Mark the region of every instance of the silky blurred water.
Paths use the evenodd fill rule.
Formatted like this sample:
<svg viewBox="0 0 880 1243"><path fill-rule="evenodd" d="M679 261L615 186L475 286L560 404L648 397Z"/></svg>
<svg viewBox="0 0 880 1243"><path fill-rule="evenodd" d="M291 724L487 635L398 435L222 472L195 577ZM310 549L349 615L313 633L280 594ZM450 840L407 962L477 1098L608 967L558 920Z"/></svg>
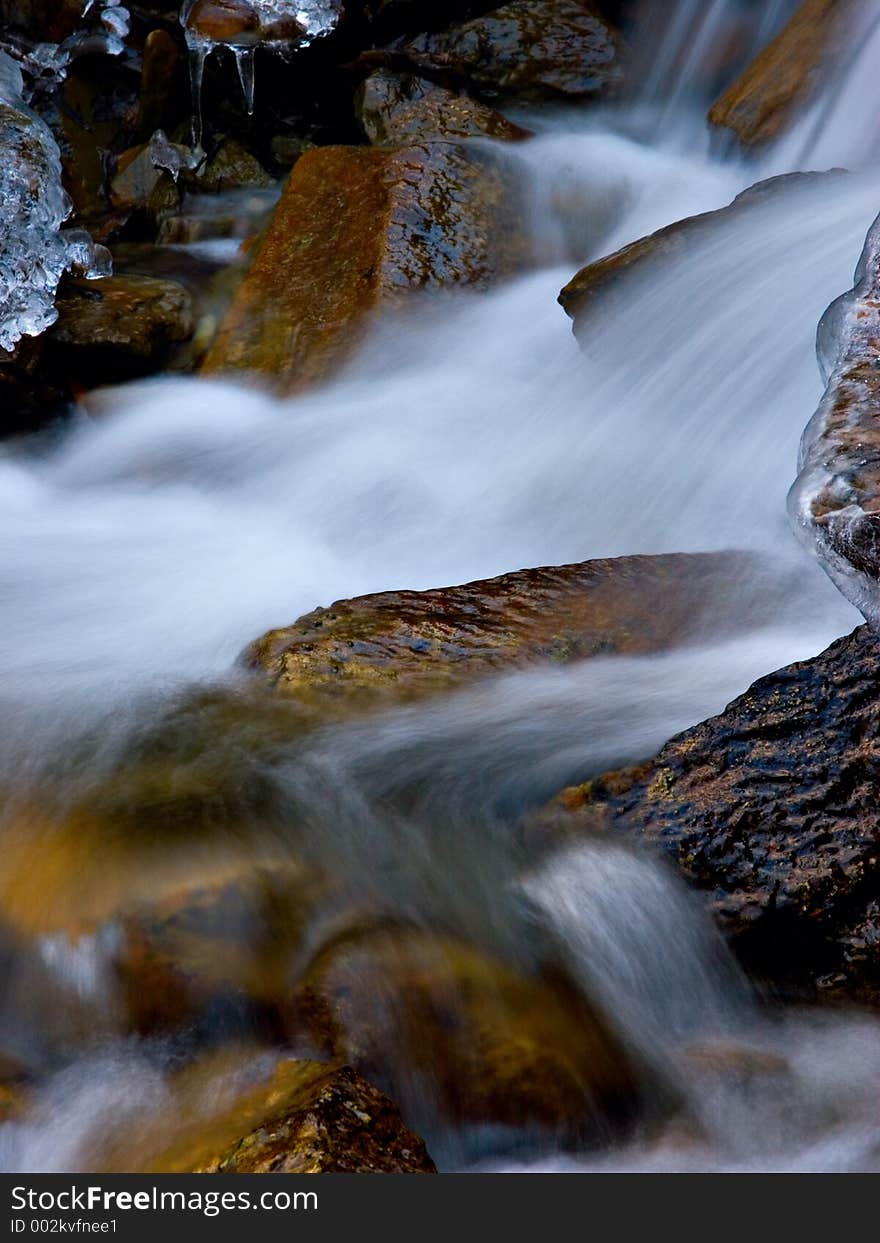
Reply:
<svg viewBox="0 0 880 1243"><path fill-rule="evenodd" d="M539 137L506 153L532 202L532 226L545 266L485 296L424 300L403 328L379 329L341 379L289 402L235 384L170 378L109 391L62 439L6 446L0 459L0 685L7 733L0 746L3 782L35 787L61 773L79 795L100 783L185 686L224 679L245 642L317 605L369 591L457 583L527 566L637 553L743 548L760 552L760 570L742 584L757 600L754 625L655 657L603 659L563 670L505 676L446 699L296 737L271 760L249 751L248 729L201 744L221 772L257 773L284 812L270 828L256 812L203 848L169 839L154 882L135 841L119 886L197 882L208 852L311 853L361 900L403 919L433 916L527 961L536 920L632 1048L651 1051L688 1089L692 1138L662 1134L597 1159L543 1156L539 1168L871 1168L880 1138L873 1020L861 1017L769 1019L754 1010L746 986L678 880L645 855L588 844L537 865L512 844L511 824L569 782L652 755L671 734L719 710L759 675L816 652L859 620L790 536L784 512L800 434L821 393L813 340L825 306L846 287L880 197L864 91L865 60L856 55L795 133L755 162L720 158L702 127L700 94L669 85L683 52L667 46L643 95L617 107L530 118ZM127 1127L167 1107L165 1053L117 1037L110 1017L98 1045L61 1029L53 988L113 1015L103 964L113 944L112 922L99 934L72 940L56 928L14 953L0 1020L24 1047L41 1039L53 1071L28 1119L0 1127L0 1161L5 1169L73 1169L95 1162L108 1125ZM785 186L747 214L724 219L659 280L632 281L578 346L555 296L580 264L681 217L721 207L763 174L847 162L858 171ZM681 1048L703 1039L767 1053L757 1078L688 1073ZM709 5L699 37L708 43L741 4ZM511 1164L448 1144L448 1163ZM791 6L775 5L755 39L781 24ZM92 878L77 875L84 909ZM697 6L681 4L683 31Z"/></svg>

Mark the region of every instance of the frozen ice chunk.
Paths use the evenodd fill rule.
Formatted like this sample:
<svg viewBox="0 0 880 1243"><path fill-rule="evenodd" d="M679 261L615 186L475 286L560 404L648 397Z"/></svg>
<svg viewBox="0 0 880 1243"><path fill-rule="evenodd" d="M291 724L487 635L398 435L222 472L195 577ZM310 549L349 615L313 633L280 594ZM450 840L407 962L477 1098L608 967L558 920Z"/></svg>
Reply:
<svg viewBox="0 0 880 1243"><path fill-rule="evenodd" d="M84 230L63 231L61 227L70 212L70 202L62 186L60 153L49 128L24 102L22 69L6 54L0 51L0 350L11 351L23 336L38 336L57 319L54 303L56 289L63 273L72 268L85 275L102 275L108 266L107 251L94 247Z"/></svg>

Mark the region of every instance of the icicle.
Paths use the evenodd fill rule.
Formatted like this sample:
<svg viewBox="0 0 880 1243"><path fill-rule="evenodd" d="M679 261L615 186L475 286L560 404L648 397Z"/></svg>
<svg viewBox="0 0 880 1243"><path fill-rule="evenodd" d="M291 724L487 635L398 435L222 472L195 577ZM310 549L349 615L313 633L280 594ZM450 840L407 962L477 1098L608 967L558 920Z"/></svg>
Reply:
<svg viewBox="0 0 880 1243"><path fill-rule="evenodd" d="M254 107L255 72L255 46L238 46L233 48L243 92L247 112L249 116L253 115Z"/></svg>
<svg viewBox="0 0 880 1243"><path fill-rule="evenodd" d="M187 32L186 40L187 41L192 102L192 144L194 152L201 151L203 127L202 120L202 87L205 63L211 49L211 44Z"/></svg>

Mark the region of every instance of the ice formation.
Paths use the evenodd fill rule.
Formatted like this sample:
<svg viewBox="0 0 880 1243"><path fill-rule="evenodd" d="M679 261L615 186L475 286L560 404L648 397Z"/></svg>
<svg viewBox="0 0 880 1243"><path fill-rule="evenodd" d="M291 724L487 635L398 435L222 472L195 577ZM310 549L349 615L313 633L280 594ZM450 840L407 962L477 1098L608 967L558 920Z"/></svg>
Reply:
<svg viewBox="0 0 880 1243"><path fill-rule="evenodd" d="M0 42L0 49L16 61L23 73L24 83L23 95L28 103L40 95L52 92L65 78L69 64L80 55L99 53L116 56L125 51L125 39L129 32L130 16L127 9L111 0L85 0L80 27L59 43L17 41L11 38Z"/></svg>
<svg viewBox="0 0 880 1243"><path fill-rule="evenodd" d="M202 0L185 0L180 16L188 48L193 102L193 147L200 148L202 129L201 104L202 84L205 62L215 49L223 46L231 51L235 59L248 114L253 113L255 82L255 55L258 47L286 57L334 30L342 14L342 0L244 0L240 3L224 6L229 16L225 32L201 20ZM237 19L240 28L233 31Z"/></svg>
<svg viewBox="0 0 880 1243"><path fill-rule="evenodd" d="M100 276L109 272L109 256L103 247L94 246L85 231L60 229L71 208L62 184L60 152L48 127L24 101L22 69L5 53L0 50L0 149L4 155L0 167L0 349L11 352L23 336L37 336L58 318L54 305L55 291L64 272L70 270L86 276Z"/></svg>

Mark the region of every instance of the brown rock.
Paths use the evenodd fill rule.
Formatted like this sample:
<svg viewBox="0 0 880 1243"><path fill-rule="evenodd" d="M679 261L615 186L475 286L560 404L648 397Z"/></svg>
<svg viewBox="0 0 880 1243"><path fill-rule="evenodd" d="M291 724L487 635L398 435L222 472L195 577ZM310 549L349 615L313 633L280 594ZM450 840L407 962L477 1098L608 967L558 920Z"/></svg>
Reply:
<svg viewBox="0 0 880 1243"><path fill-rule="evenodd" d="M630 279L662 279L663 270L705 242L716 240L723 229L740 221L749 213L760 212L766 204L780 194L809 192L812 187L822 185L828 177L844 175L840 170L827 173L795 173L778 176L759 182L739 194L728 207L680 220L583 267L562 290L558 300L574 323L574 334L585 344L593 317L608 297L625 296Z"/></svg>
<svg viewBox="0 0 880 1243"><path fill-rule="evenodd" d="M809 548L817 552L832 580L875 627L880 621L880 373L880 218L871 227L857 268L854 289L833 303L820 323L818 338L819 362L827 385L821 402L802 438L798 478L789 496L789 510L796 528Z"/></svg>
<svg viewBox="0 0 880 1243"><path fill-rule="evenodd" d="M296 997L296 1009L324 1054L352 1064L416 1115L427 1091L432 1119L554 1130L587 1141L609 1124L630 1117L637 1095L634 1074L627 1057L593 1009L564 979L530 977L466 945L417 930L374 931L336 940L318 955Z"/></svg>
<svg viewBox="0 0 880 1243"><path fill-rule="evenodd" d="M195 0L187 15L186 28L205 39L213 41L226 41L241 40L248 35L256 39L260 23L258 12L245 0Z"/></svg>
<svg viewBox="0 0 880 1243"><path fill-rule="evenodd" d="M507 4L450 30L420 35L401 48L413 64L472 83L478 90L491 95L514 95L525 98L577 98L606 95L618 88L622 78L620 39L588 0L514 0Z"/></svg>
<svg viewBox="0 0 880 1243"><path fill-rule="evenodd" d="M215 1013L222 1007L247 1019L251 1028L261 1025L278 1033L280 1008L288 988L290 964L300 944L307 915L318 892L317 883L301 866L280 862L272 867L241 868L240 875L162 895L119 919L119 947L114 957L114 974L121 996L122 1020L126 1029L144 1035L173 1031L185 1023L193 1024L210 1006Z"/></svg>
<svg viewBox="0 0 880 1243"><path fill-rule="evenodd" d="M296 391L327 378L351 356L378 307L400 308L408 293L417 290L486 285L519 267L525 259L518 200L491 153L450 143L427 143L392 151L328 146L307 151L296 163L263 240L205 359L204 373L251 371L269 376L285 391Z"/></svg>
<svg viewBox="0 0 880 1243"><path fill-rule="evenodd" d="M50 332L55 343L81 348L119 351L141 358L148 358L162 351L171 344L185 339L192 333L193 321L189 295L183 287L171 281L145 276L108 276L99 280L76 279L65 282L55 303L60 317Z"/></svg>
<svg viewBox="0 0 880 1243"><path fill-rule="evenodd" d="M454 92L422 78L379 70L364 81L358 91L355 102L358 119L369 141L375 145L387 146L438 139L451 140L479 136L517 142L530 136L530 132L507 120L502 114L464 94Z"/></svg>
<svg viewBox="0 0 880 1243"><path fill-rule="evenodd" d="M596 780L567 798L568 814L585 827L600 824L638 835L672 857L686 877L706 893L710 907L747 965L772 986L811 996L816 992L880 1003L880 751L880 641L864 626L817 657L761 679L722 713L671 740L651 764Z"/></svg>
<svg viewBox="0 0 880 1243"><path fill-rule="evenodd" d="M811 96L816 85L845 49L851 36L851 23L858 12L862 0L804 0L783 30L709 109L709 122L715 126L731 130L742 145L749 147L759 146L778 137L796 115L799 106Z"/></svg>
<svg viewBox="0 0 880 1243"><path fill-rule="evenodd" d="M204 1057L171 1078L167 1085L169 1103L93 1145L89 1166L102 1172L205 1173L431 1173L436 1171L422 1141L406 1128L394 1104L352 1070L308 1061L286 1059L254 1076L253 1050L243 1049Z"/></svg>
<svg viewBox="0 0 880 1243"><path fill-rule="evenodd" d="M744 574L753 561L742 553L632 557L521 571L457 587L420 592L389 592L342 601L304 616L289 627L270 632L245 650L243 663L264 672L276 690L308 700L336 695L355 696L370 701L388 694L398 698L432 692L499 671L541 663L558 664L598 655L656 651L695 638L704 627L723 628L757 620L762 608L752 593L743 593Z"/></svg>
<svg viewBox="0 0 880 1243"><path fill-rule="evenodd" d="M240 47L265 41L298 41L304 35L304 29L296 19L295 7L291 6L291 13L285 13L282 6L277 6L275 14L270 13L265 5L262 9L253 6L245 0L196 0L186 18L186 30L204 40L229 43Z"/></svg>
<svg viewBox="0 0 880 1243"><path fill-rule="evenodd" d="M158 129L170 129L177 118L177 106L183 66L177 42L166 30L156 29L149 33L144 43L138 110L137 129L145 137L149 137Z"/></svg>

